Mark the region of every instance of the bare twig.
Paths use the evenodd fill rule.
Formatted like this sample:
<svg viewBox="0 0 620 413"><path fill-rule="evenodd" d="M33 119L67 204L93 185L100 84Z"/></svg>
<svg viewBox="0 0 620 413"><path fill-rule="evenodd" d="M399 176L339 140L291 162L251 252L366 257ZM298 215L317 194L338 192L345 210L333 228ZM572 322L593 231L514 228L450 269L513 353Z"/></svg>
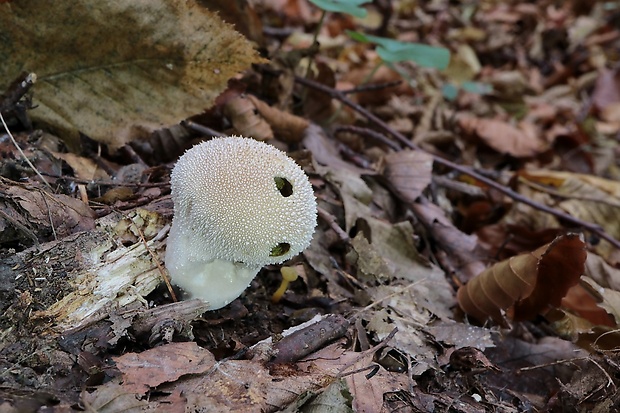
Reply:
<svg viewBox="0 0 620 413"><path fill-rule="evenodd" d="M334 133L337 134L344 132L349 132L354 133L360 135L369 137L397 151L401 149L400 145L399 145L386 137L382 134L375 131L371 129L357 126L347 125L343 125L335 128Z"/></svg>
<svg viewBox="0 0 620 413"><path fill-rule="evenodd" d="M27 157L21 148L17 143L10 131L0 111L0 119L2 124L10 139L21 155L26 162L37 175L49 189L53 191L52 187L51 187L47 181L36 168Z"/></svg>
<svg viewBox="0 0 620 413"><path fill-rule="evenodd" d="M52 178L59 179L68 180L74 182L78 184L91 185L91 184L96 185L104 186L125 187L148 188L159 187L166 187L170 186L170 182L152 183L143 183L127 182L123 182L108 180L104 180L82 179L75 177L67 175L60 175L43 172L42 171L42 175Z"/></svg>
<svg viewBox="0 0 620 413"><path fill-rule="evenodd" d="M18 103L34 84L36 81L36 74L23 72L8 88L5 93L4 93L0 102L0 114L10 112L14 110Z"/></svg>
<svg viewBox="0 0 620 413"><path fill-rule="evenodd" d="M203 125L194 122L189 120L181 122L181 125L186 128L190 129L196 132L201 133L208 136L215 137L219 137L226 136L222 133L217 131Z"/></svg>
<svg viewBox="0 0 620 413"><path fill-rule="evenodd" d="M328 343L345 335L350 323L349 321L340 315L332 314L327 316L323 319L303 329L296 331L285 337L274 345L278 351L271 362L275 364L288 363L294 362L310 354Z"/></svg>
<svg viewBox="0 0 620 413"><path fill-rule="evenodd" d="M344 90L340 90L341 93L346 94L362 93L363 92L375 91L393 87L398 86L403 82L400 80L396 80L396 81L368 84L361 85L353 88Z"/></svg>
<svg viewBox="0 0 620 413"><path fill-rule="evenodd" d="M350 239L349 235L340 227L336 221L335 217L327 211L319 207L318 212L319 217L325 221L330 227L339 237L343 242L348 243Z"/></svg>
<svg viewBox="0 0 620 413"><path fill-rule="evenodd" d="M430 154L437 163L469 176L486 185L519 202L581 227L597 235L601 238L607 241L615 247L620 249L620 241L616 239L609 234L599 225L576 218L571 215L528 198L497 182L489 178L484 176L468 167L450 161L433 154ZM405 147L426 152L417 145L411 142L407 137L393 129L379 118L361 106L352 101L340 91L312 80L296 76L295 80L302 85L313 88L329 95L333 98L338 100L364 116L377 126L396 139L399 143Z"/></svg>
<svg viewBox="0 0 620 413"><path fill-rule="evenodd" d="M398 331L398 328L395 327L383 340L375 346L367 350L360 353L359 356L347 363L342 367L337 375L338 378L346 377L346 376L357 373L362 372L370 368L371 366L347 372L345 372L348 368L352 366L360 360L367 356L370 353L376 353L380 350L388 345L388 344L394 337Z"/></svg>

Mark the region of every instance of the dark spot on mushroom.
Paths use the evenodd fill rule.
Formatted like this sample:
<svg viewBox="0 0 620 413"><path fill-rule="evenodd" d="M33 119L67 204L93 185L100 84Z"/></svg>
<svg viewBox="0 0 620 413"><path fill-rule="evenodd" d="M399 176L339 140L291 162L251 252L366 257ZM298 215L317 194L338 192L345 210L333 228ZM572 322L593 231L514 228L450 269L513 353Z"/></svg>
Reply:
<svg viewBox="0 0 620 413"><path fill-rule="evenodd" d="M280 192L283 197L288 197L292 195L293 193L293 189L292 185L286 178L280 177L274 177L274 180L277 188Z"/></svg>
<svg viewBox="0 0 620 413"><path fill-rule="evenodd" d="M288 243L279 243L279 244L275 246L271 249L270 256L275 257L281 256L289 252L291 245Z"/></svg>

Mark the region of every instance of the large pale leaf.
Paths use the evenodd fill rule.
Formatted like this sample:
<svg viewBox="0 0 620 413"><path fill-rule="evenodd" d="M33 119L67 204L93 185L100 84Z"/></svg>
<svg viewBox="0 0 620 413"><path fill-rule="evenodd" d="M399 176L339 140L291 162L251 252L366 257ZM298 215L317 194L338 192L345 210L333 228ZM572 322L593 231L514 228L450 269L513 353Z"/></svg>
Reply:
<svg viewBox="0 0 620 413"><path fill-rule="evenodd" d="M30 112L34 119L43 122L64 135L75 138L80 131L101 142L117 147L138 135L175 123L210 106L229 78L260 59L247 40L215 15L193 1L173 0L135 0L52 2L41 0L23 0L0 5L0 62L0 90L4 89L21 71L35 72L39 78L34 88L34 103L38 107Z"/></svg>

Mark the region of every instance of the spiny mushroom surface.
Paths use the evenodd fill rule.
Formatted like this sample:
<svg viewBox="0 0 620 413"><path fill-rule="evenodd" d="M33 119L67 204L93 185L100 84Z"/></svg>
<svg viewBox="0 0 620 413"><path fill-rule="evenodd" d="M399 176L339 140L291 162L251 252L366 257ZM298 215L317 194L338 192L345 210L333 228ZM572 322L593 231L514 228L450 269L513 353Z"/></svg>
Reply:
<svg viewBox="0 0 620 413"><path fill-rule="evenodd" d="M219 309L242 294L263 265L281 263L304 250L311 241L317 221L317 207L311 184L302 169L283 152L272 146L252 139L233 136L213 139L195 146L180 157L171 174L171 187L174 206L174 217L167 243L166 264L173 282L181 287L190 295L208 302L211 309Z"/></svg>

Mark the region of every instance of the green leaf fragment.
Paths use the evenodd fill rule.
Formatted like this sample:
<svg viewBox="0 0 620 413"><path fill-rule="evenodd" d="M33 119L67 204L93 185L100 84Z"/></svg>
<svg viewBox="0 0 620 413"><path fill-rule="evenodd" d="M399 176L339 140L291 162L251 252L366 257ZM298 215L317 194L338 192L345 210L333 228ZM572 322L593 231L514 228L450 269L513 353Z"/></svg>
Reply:
<svg viewBox="0 0 620 413"><path fill-rule="evenodd" d="M467 81L463 82L461 86L463 90L468 91L466 92L474 93L482 95L487 94L493 92L493 88L491 84L480 82Z"/></svg>
<svg viewBox="0 0 620 413"><path fill-rule="evenodd" d="M347 31L348 35L355 40L366 43L373 43L377 44L377 53L384 61L392 63L406 61L410 61L414 62L420 66L439 69L445 69L448 65L450 61L450 51L445 48L426 45L418 43L410 43L382 37L374 36L352 31Z"/></svg>
<svg viewBox="0 0 620 413"><path fill-rule="evenodd" d="M331 12L336 12L349 14L355 17L360 18L365 18L367 14L367 10L359 6L363 4L370 3L370 0L310 0L310 2L323 10Z"/></svg>

